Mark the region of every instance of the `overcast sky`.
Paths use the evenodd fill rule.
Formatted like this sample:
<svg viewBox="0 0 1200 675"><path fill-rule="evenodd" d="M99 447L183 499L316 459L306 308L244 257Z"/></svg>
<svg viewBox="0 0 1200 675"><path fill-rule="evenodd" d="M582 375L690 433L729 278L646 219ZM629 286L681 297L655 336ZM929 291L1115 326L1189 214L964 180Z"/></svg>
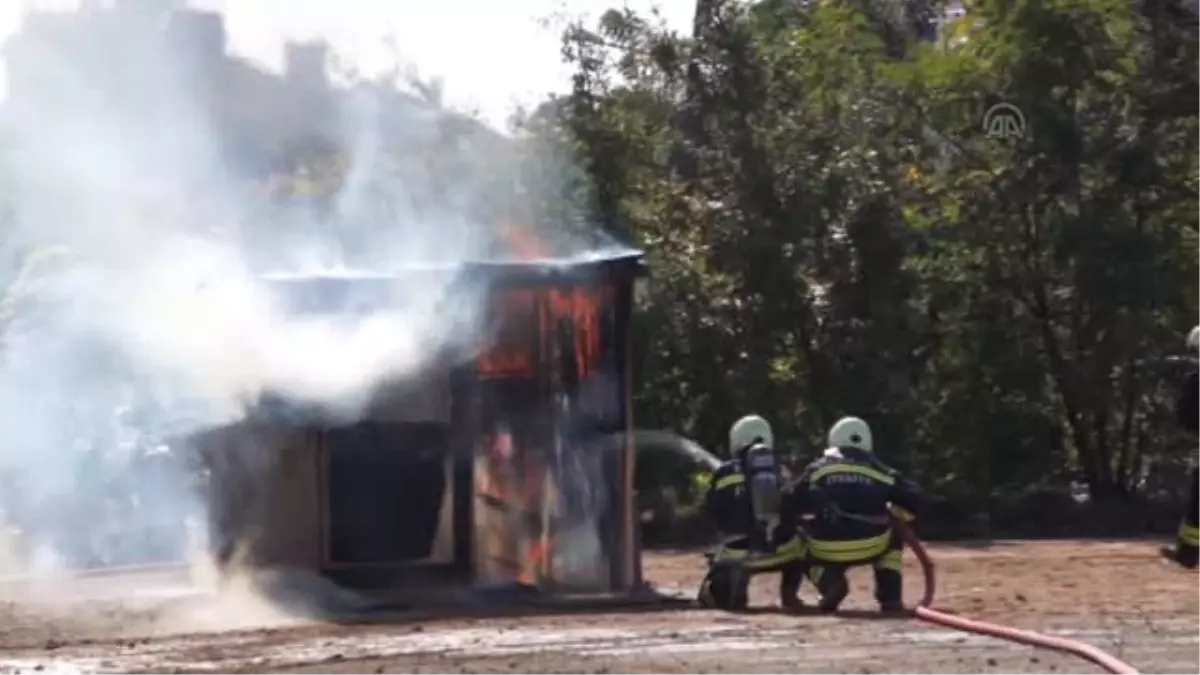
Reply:
<svg viewBox="0 0 1200 675"><path fill-rule="evenodd" d="M341 57L367 73L386 69L393 61L385 40L392 38L403 59L416 65L422 77L444 77L446 100L456 106L479 109L487 120L502 124L515 103L537 102L546 92L565 90L569 72L559 63L559 33L539 25L539 21L560 12L595 17L611 6L628 5L638 10L658 5L672 26L685 30L690 24L695 0L424 0L190 0L192 6L221 10L225 15L231 50L273 70L280 66L283 40L325 37ZM78 0L0 0L0 39L17 29L26 7L73 7ZM6 88L0 75L0 94Z"/></svg>

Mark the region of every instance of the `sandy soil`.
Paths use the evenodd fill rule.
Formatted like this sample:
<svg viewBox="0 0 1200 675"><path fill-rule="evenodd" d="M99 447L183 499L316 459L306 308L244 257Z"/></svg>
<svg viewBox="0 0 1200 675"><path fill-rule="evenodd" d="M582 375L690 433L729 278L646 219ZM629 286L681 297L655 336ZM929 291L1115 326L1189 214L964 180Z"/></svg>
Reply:
<svg viewBox="0 0 1200 675"><path fill-rule="evenodd" d="M904 619L883 619L866 612L848 616L789 616L774 610L774 577L755 582L755 599L765 610L741 615L702 611L649 611L414 621L401 616L343 626L304 620L238 594L216 597L202 593L181 574L167 571L56 582L39 586L0 582L0 672L331 672L335 673L610 672L709 673L882 672L1100 672L1082 660ZM937 607L964 615L1084 640L1123 658L1143 672L1200 672L1200 596L1196 574L1159 563L1153 542L1001 542L986 546L931 546L940 577ZM645 563L647 577L661 589L693 594L702 574L702 556L692 553L651 553ZM846 609L873 610L869 571L855 572L856 587ZM911 602L920 597L920 573L911 561L906 591Z"/></svg>

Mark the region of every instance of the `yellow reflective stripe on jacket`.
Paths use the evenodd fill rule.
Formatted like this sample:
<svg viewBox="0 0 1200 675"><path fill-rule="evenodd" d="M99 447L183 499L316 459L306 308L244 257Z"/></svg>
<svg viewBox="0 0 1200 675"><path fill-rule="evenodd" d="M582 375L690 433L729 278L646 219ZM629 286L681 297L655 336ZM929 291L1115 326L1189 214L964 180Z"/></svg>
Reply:
<svg viewBox="0 0 1200 675"><path fill-rule="evenodd" d="M720 560L731 561L742 561L745 568L752 569L767 568L798 560L805 556L806 550L803 542L799 537L794 537L767 554L751 554L747 549L737 548L726 548L720 555Z"/></svg>
<svg viewBox="0 0 1200 675"><path fill-rule="evenodd" d="M873 468L861 465L844 463L826 465L815 471L810 478L810 482L815 482L822 478L831 475L852 473L864 476L888 485L894 485L895 481L894 477Z"/></svg>
<svg viewBox="0 0 1200 675"><path fill-rule="evenodd" d="M744 476L740 473L734 473L717 480L713 488L715 490L719 490L738 485L743 484L745 480Z"/></svg>
<svg viewBox="0 0 1200 675"><path fill-rule="evenodd" d="M902 507L893 504L889 504L889 510L890 514L899 520L905 522L913 522L915 519L915 515Z"/></svg>
<svg viewBox="0 0 1200 675"><path fill-rule="evenodd" d="M836 541L815 539L808 540L808 548L811 556L826 562L859 562L880 556L888 549L892 533L888 531L877 536L865 539Z"/></svg>
<svg viewBox="0 0 1200 675"><path fill-rule="evenodd" d="M1200 528L1182 523L1178 531L1178 538L1181 543L1192 546L1200 546Z"/></svg>
<svg viewBox="0 0 1200 675"><path fill-rule="evenodd" d="M889 551L873 565L878 569L897 571L902 571L903 567L903 557L902 550L897 549Z"/></svg>

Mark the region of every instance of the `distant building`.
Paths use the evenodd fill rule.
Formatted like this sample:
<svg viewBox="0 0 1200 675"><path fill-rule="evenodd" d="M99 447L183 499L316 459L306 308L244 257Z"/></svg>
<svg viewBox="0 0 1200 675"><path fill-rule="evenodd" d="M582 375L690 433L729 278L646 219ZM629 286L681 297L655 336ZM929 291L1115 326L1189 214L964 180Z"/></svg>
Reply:
<svg viewBox="0 0 1200 675"><path fill-rule="evenodd" d="M218 132L218 142L229 164L254 177L295 170L296 145L311 148L329 147L345 133L338 110L353 92L333 86L328 73L329 47L321 41L285 44L283 74L278 76L228 52L225 25L221 14L183 8L183 3L158 0L85 1L78 11L40 11L27 14L21 27L3 45L9 84L7 107L36 111L39 116L49 111L95 106L107 114L124 112L135 128L152 122L158 109L170 116L171 104L182 93L195 97L195 108L207 112ZM454 119L491 152L504 138L483 125L386 86L360 84L379 93L376 120L388 142L404 147L404 137L419 136L423 141L438 135L447 122Z"/></svg>
<svg viewBox="0 0 1200 675"><path fill-rule="evenodd" d="M319 42L285 44L283 73L275 74L229 52L224 22L220 14L175 8L144 0L127 0L107 7L96 3L74 12L34 12L4 46L11 89L0 113L0 122L34 119L39 130L55 129L55 115L63 115L59 128L85 142L94 127L102 142L120 143L122 137L134 139L118 162L137 161L139 152L150 153L149 162L157 161L158 138L201 153L215 153L217 162L180 162L172 169L186 175L161 175L163 185L122 186L147 195L147 202L164 201L199 221L206 218L185 195L200 194L214 184L225 190L231 176L258 210L242 235L256 242L248 248L268 253L261 265L277 264L272 256L282 230L299 237L333 213L348 223L338 234L356 251L371 252L370 234L378 221L399 218L398 213L453 208L469 221L490 223L519 213L514 151L510 139L482 123L405 92L390 82L365 82L335 87L327 70L328 47ZM68 148L78 146L73 138L50 138ZM285 221L290 228L270 227Z"/></svg>
<svg viewBox="0 0 1200 675"><path fill-rule="evenodd" d="M271 171L269 156L288 138L325 134L333 125L333 91L326 71L327 47L322 43L286 44L284 74L279 77L229 53L223 17L218 13L186 9L156 0L116 0L110 3L84 2L78 11L38 11L27 14L21 27L3 44L9 87L7 105L15 110L25 109L39 112L95 106L109 113L126 114L138 123L184 92L195 97L198 108L209 113L235 163L255 174Z"/></svg>
<svg viewBox="0 0 1200 675"><path fill-rule="evenodd" d="M300 43L293 42L285 45L285 78L293 88L321 91L328 90L330 86L327 65L329 53L328 45L321 41Z"/></svg>

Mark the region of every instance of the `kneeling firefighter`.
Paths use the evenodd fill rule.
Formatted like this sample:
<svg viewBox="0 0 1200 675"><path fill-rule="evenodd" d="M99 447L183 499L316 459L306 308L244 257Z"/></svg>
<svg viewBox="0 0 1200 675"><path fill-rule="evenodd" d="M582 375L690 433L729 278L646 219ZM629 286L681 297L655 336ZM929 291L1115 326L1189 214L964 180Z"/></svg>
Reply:
<svg viewBox="0 0 1200 675"><path fill-rule="evenodd" d="M819 609L834 612L850 592L845 572L850 566L873 564L877 600L884 611L902 611L902 542L892 530L890 516L911 522L917 513L918 488L874 456L871 429L862 419L848 416L837 422L828 434L828 448L822 456L808 465L793 486L795 506L804 521L802 525L808 534L807 545L808 576L821 594Z"/></svg>
<svg viewBox="0 0 1200 675"><path fill-rule="evenodd" d="M780 572L781 604L786 608L797 608L801 603L797 594L804 575L804 547L797 533L792 509L785 502L781 471L773 449L773 434L768 421L756 415L749 415L737 421L730 429L729 442L732 459L724 463L714 472L706 495L704 509L722 534L722 545L710 558L710 568L701 586L699 599L704 606L729 610L744 609L748 604L748 583L753 575L769 572Z"/></svg>
<svg viewBox="0 0 1200 675"><path fill-rule="evenodd" d="M1197 466L1193 464L1189 475L1190 491L1187 508L1181 519L1174 548L1164 547L1161 554L1168 559L1190 569L1197 567L1200 549L1200 476ZM1176 409L1179 425L1192 434L1200 433L1200 374L1193 368L1184 383L1176 403ZM1200 325L1191 330L1186 343L1189 350L1194 357L1200 346Z"/></svg>

